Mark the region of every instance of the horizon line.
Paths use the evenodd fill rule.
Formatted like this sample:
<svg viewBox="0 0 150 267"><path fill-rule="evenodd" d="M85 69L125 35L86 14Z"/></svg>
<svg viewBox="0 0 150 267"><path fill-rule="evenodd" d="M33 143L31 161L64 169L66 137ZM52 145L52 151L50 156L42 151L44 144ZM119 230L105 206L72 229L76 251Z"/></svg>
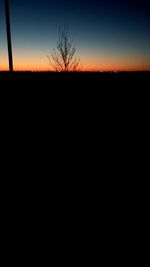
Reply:
<svg viewBox="0 0 150 267"><path fill-rule="evenodd" d="M150 70L142 70L136 69L138 70L87 70L71 71L66 72L60 71L60 72L49 70L14 70L13 73L21 73L19 72L24 73L85 73L89 72L94 73L106 73L110 72L110 73L114 72L112 73L125 72L150 72ZM0 70L0 73L8 73L11 71L7 70Z"/></svg>

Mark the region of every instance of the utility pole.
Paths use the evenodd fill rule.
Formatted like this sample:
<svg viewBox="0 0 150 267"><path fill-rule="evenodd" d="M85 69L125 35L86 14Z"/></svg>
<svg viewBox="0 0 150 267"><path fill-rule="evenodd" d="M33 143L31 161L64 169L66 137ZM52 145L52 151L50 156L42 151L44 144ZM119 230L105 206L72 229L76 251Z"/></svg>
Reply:
<svg viewBox="0 0 150 267"><path fill-rule="evenodd" d="M10 19L9 4L9 0L4 0L5 2L5 8L6 24L7 39L8 51L9 67L9 71L12 72L13 72L13 61L12 50L11 35Z"/></svg>

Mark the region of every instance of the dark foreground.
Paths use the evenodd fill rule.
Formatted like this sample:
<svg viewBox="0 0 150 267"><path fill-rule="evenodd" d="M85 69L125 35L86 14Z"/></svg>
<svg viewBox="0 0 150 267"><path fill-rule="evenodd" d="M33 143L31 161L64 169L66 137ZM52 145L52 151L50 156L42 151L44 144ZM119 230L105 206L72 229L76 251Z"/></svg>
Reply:
<svg viewBox="0 0 150 267"><path fill-rule="evenodd" d="M10 141L14 146L11 156L13 160L16 143L20 145L20 151L26 151L22 146L27 147L27 160L29 156L32 158L32 153L41 156L38 158L46 158L45 162L51 165L50 154L53 159L56 153L59 158L65 161L65 153L72 159L71 154L77 155L74 162L78 162L78 157L81 157L81 165L83 166L85 154L91 158L96 158L95 162L99 165L103 165L101 158L110 157L110 161L115 161L116 143L119 148L118 152L118 158L123 158L119 155L125 154L123 161L126 166L129 155L132 159L132 151L138 155L139 143L144 141L145 135L149 133L148 129L149 125L149 104L150 72L144 72L134 73L31 73L0 73L0 88L1 118L4 122L4 126L1 121L1 133L4 132L5 138L1 138L1 142L5 147ZM108 163L106 170L112 171L111 178L115 175ZM40 153L39 142L46 152ZM51 151L51 145L55 146L55 154ZM78 172L77 177L84 176L84 173ZM120 165L117 159L115 163L118 169ZM67 159L65 163L68 169L70 165ZM63 171L58 165L55 170ZM90 147L93 147L94 152L90 153ZM94 166L92 169L91 178L94 174ZM128 173L127 177L131 175L134 177L134 173ZM121 178L125 168L119 174ZM70 150L66 151L66 143ZM73 167L70 176L74 171L75 167ZM143 130L143 137L139 134ZM35 144L33 149L34 153L32 151L33 142ZM89 164L84 168L88 170ZM136 145L132 148L133 141ZM18 156L24 152L18 152ZM9 150L5 149L7 154ZM123 147L127 147L126 151ZM139 156L143 157L143 153ZM103 150L100 149L103 145Z"/></svg>
<svg viewBox="0 0 150 267"><path fill-rule="evenodd" d="M78 88L82 85L89 85L95 88L107 85L111 87L118 85L123 87L124 85L130 87L130 85L135 86L139 85L148 88L148 84L150 83L150 72L93 72L86 72L68 73L64 73L42 72L16 72L12 73L6 72L0 72L0 82L1 86L8 83L17 85L21 86L26 85L30 87L37 88L42 83L44 89L48 88L52 85L57 86L62 86L63 89L75 86Z"/></svg>

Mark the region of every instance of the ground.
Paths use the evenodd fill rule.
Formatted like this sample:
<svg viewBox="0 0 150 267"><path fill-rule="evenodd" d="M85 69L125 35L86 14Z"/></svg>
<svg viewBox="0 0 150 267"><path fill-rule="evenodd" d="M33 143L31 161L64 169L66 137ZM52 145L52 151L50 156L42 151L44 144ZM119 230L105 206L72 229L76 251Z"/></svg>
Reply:
<svg viewBox="0 0 150 267"><path fill-rule="evenodd" d="M76 82L74 83L83 82L93 82L93 86L97 86L96 82L100 82L105 83L112 82L112 86L114 82L136 82L134 83L143 82L149 82L150 80L150 72L87 72L65 73L43 72L16 72L12 73L6 72L0 72L0 79L1 81L14 82L21 82L25 81L30 82L41 82L39 81L55 82L60 84L65 82L68 85L69 82Z"/></svg>

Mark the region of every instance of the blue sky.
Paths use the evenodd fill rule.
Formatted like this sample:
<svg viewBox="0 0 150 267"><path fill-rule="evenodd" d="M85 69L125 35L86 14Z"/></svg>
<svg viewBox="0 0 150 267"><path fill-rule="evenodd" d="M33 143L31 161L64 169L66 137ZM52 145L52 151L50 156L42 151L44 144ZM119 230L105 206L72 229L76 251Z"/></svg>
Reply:
<svg viewBox="0 0 150 267"><path fill-rule="evenodd" d="M123 1L111 0L100 1L94 0L90 1L80 0L73 1L63 0L57 0L53 1L49 0L10 0L11 25L13 46L14 62L15 69L48 70L49 66L46 56L55 46L58 36L58 32L59 26L68 25L72 34L71 38L75 40L78 54L81 59L81 68L86 69L99 70L150 69L150 1ZM8 69L7 56L7 51L3 2L4 1L0 0L0 69Z"/></svg>

